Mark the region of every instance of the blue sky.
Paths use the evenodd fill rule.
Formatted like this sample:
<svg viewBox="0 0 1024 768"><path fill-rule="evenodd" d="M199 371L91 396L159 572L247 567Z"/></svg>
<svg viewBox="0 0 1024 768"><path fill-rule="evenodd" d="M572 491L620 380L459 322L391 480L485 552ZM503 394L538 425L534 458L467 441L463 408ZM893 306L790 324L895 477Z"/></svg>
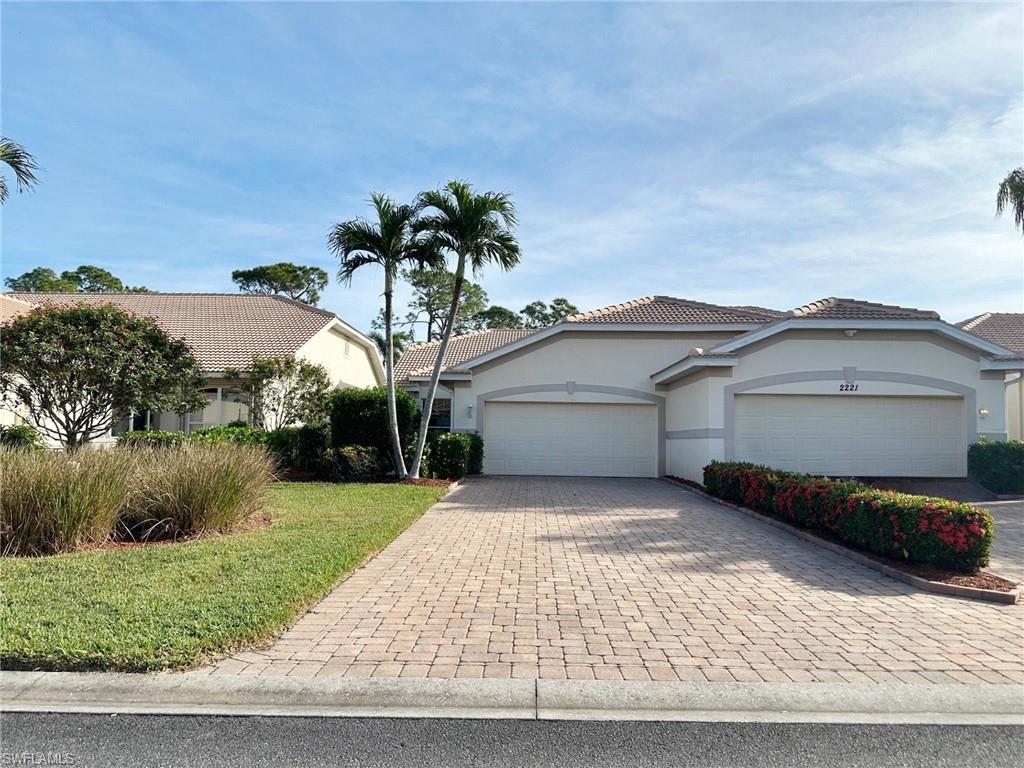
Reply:
<svg viewBox="0 0 1024 768"><path fill-rule="evenodd" d="M652 294L787 308L833 294L935 309L953 321L985 310L1024 310L1024 246L1010 219L994 219L995 186L1010 168L1024 164L1021 4L663 4L5 3L2 10L2 129L36 155L43 169L37 191L13 197L2 210L3 276L42 265L64 270L88 262L106 267L130 283L163 290L229 291L231 269L284 260L337 269L323 242L331 223L364 214L371 189L405 199L454 177L513 194L520 211L521 266L507 275L491 269L480 278L492 301L516 309L537 298L566 297L586 309ZM348 287L332 282L320 303L365 329L379 307L380 274L366 273Z"/></svg>

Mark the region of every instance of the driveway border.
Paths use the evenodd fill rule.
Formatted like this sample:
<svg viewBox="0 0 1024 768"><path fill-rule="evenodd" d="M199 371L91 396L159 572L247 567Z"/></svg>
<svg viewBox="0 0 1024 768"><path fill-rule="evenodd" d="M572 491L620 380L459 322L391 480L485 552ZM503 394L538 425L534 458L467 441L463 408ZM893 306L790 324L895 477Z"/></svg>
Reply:
<svg viewBox="0 0 1024 768"><path fill-rule="evenodd" d="M793 722L1023 725L1024 697L1017 686L940 684L708 683L539 680L397 679L215 677L165 673L149 675L114 673L0 672L0 710L7 712L41 712L123 714L195 714L239 716L402 717L427 718L702 721L707 722Z"/></svg>
<svg viewBox="0 0 1024 768"><path fill-rule="evenodd" d="M767 516L748 508L719 498L692 486L669 477L661 477L660 480L670 485L692 492L720 505L738 512L859 563L885 575L925 591L944 595L1005 604L1015 604L1019 602L1021 590L1020 586L1007 592L936 582L899 570L855 550L819 537L808 531Z"/></svg>

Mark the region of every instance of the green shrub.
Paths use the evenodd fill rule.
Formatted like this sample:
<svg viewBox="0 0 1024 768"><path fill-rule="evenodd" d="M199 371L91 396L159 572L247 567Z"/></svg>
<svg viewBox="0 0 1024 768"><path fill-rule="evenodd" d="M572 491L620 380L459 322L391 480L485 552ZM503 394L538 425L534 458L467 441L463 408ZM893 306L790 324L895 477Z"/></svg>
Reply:
<svg viewBox="0 0 1024 768"><path fill-rule="evenodd" d="M335 448L351 445L375 447L381 456L388 457L388 466L394 466L391 458L390 431L388 426L386 389L382 387L370 388L347 388L334 391L329 399L331 446ZM405 450L416 441L420 415L415 400L406 392L399 390L396 394L397 419L402 446Z"/></svg>
<svg viewBox="0 0 1024 768"><path fill-rule="evenodd" d="M364 482L380 480L386 472L385 466L390 466L390 462L385 465L377 448L373 446L348 445L330 449L327 457L329 464L330 479L339 482Z"/></svg>
<svg viewBox="0 0 1024 768"><path fill-rule="evenodd" d="M86 449L72 453L0 449L0 539L3 555L45 555L63 552L102 542L112 534L118 515L130 501L136 472L135 457L128 452Z"/></svg>
<svg viewBox="0 0 1024 768"><path fill-rule="evenodd" d="M34 427L27 424L20 424L0 427L0 446L11 449L26 450L43 450L47 447L45 442Z"/></svg>
<svg viewBox="0 0 1024 768"><path fill-rule="evenodd" d="M1003 494L1024 493L1024 441L983 441L970 445L968 452L968 472L970 477L984 487L996 493Z"/></svg>
<svg viewBox="0 0 1024 768"><path fill-rule="evenodd" d="M119 534L135 540L159 540L232 529L246 522L261 509L274 472L272 459L266 449L260 446L228 441L216 444L191 442L174 451L142 448L129 452L142 470L138 478L138 491L120 515Z"/></svg>
<svg viewBox="0 0 1024 768"><path fill-rule="evenodd" d="M268 432L262 429L235 422L231 424L211 427L194 431L189 436L189 441L200 443L229 443L249 445L266 445L268 441Z"/></svg>
<svg viewBox="0 0 1024 768"><path fill-rule="evenodd" d="M313 426L308 425L299 427L285 427L269 432L267 444L281 472L295 470L315 478L322 478L327 471L327 455L329 440L328 428L324 426Z"/></svg>
<svg viewBox="0 0 1024 768"><path fill-rule="evenodd" d="M484 443L482 438L479 434L475 433L467 433L470 441L468 464L468 474L473 475L482 474L483 470L484 452Z"/></svg>
<svg viewBox="0 0 1024 768"><path fill-rule="evenodd" d="M158 430L144 430L122 433L116 437L116 444L120 447L171 447L183 445L189 437L187 433Z"/></svg>
<svg viewBox="0 0 1024 768"><path fill-rule="evenodd" d="M429 467L430 477L442 479L461 479L469 472L472 441L470 435L465 433L441 433L432 441Z"/></svg>
<svg viewBox="0 0 1024 768"><path fill-rule="evenodd" d="M974 572L988 564L994 529L992 518L985 510L945 499L917 496L876 489L853 481L837 481L777 470L746 463L713 462L704 469L704 485L709 493L803 527L827 531L845 542L862 549L913 563L933 565L961 572Z"/></svg>

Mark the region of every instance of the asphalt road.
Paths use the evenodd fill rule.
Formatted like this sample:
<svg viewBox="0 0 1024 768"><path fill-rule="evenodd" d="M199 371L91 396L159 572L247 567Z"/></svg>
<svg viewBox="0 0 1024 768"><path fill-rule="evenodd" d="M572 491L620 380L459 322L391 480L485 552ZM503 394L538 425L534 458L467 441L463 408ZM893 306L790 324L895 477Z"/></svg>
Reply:
<svg viewBox="0 0 1024 768"><path fill-rule="evenodd" d="M423 768L556 766L562 768L609 766L669 766L804 767L882 768L890 766L917 766L957 768L1019 766L1024 749L1024 727L893 726L703 723L497 721L96 715L4 714L0 719L0 765L66 765L114 768L193 766L257 767L377 766ZM51 762L40 762L40 753L51 753Z"/></svg>

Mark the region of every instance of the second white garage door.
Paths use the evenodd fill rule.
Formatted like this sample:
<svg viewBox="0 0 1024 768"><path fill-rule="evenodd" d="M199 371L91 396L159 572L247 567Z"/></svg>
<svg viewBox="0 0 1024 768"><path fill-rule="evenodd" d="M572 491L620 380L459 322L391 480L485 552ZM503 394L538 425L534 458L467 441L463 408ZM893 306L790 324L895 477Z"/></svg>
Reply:
<svg viewBox="0 0 1024 768"><path fill-rule="evenodd" d="M655 406L624 404L579 404L512 402L495 402L485 404L485 474L654 477L657 473L657 410Z"/></svg>
<svg viewBox="0 0 1024 768"><path fill-rule="evenodd" d="M735 399L735 452L737 458L787 470L840 476L960 477L966 474L965 460L963 404L960 398L930 397L821 396L785 395L737 395Z"/></svg>

